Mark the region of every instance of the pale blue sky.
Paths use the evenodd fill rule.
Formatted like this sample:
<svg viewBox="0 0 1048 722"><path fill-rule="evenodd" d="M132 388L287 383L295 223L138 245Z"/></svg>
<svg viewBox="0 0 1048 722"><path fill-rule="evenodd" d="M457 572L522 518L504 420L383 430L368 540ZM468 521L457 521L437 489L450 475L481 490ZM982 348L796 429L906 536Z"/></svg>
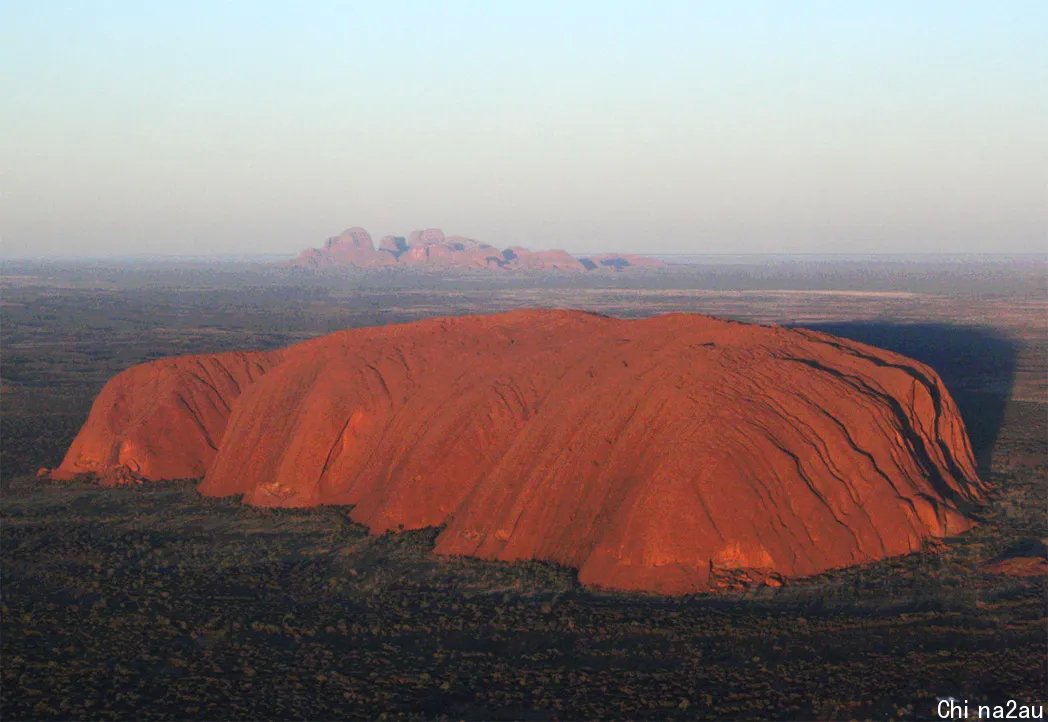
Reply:
<svg viewBox="0 0 1048 722"><path fill-rule="evenodd" d="M4 256L293 252L351 225L365 225L375 236L429 225L503 245L659 252L942 252L1043 250L1048 243L1048 1L688 2L367 2L81 2L0 0L0 251Z"/></svg>

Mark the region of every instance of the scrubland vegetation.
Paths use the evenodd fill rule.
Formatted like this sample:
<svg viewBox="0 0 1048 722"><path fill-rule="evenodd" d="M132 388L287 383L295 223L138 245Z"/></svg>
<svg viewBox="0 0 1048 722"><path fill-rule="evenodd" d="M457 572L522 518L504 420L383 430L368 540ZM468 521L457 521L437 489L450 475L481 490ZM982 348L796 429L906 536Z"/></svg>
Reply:
<svg viewBox="0 0 1048 722"><path fill-rule="evenodd" d="M1045 578L988 574L984 563L1004 556L1033 553L1048 535L1048 475L1043 377L1043 299L930 297L924 303L874 298L768 307L768 300L622 289L383 291L282 290L262 285L198 291L136 287L122 279L108 290L35 279L5 288L3 325L2 504L0 511L0 714L5 719L662 718L864 719L932 718L937 697L954 696L974 704L1045 700L1047 639ZM572 570L541 563L501 564L432 555L433 529L371 537L339 508L261 510L197 495L192 479L118 490L37 481L35 467L57 463L105 378L130 363L172 353L277 346L344 326L455 312L533 303L539 295L552 303L638 314L678 307L762 320L844 323L859 315L877 326L850 327L917 356L955 345L969 356L934 359L972 429L983 474L995 487L979 528L909 556L742 593L674 598L590 591L577 586ZM958 316L960 307L982 320L978 334L933 315ZM941 325L940 336L907 332L909 321Z"/></svg>

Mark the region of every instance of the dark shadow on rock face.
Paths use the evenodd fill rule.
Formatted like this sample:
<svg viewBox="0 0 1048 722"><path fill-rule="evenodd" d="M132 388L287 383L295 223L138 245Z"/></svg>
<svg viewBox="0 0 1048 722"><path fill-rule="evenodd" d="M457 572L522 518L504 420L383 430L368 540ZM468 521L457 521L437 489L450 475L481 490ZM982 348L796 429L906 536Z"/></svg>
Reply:
<svg viewBox="0 0 1048 722"><path fill-rule="evenodd" d="M931 366L940 376L956 402L967 427L981 473L986 473L991 465L993 450L1013 384L1017 353L1016 342L987 327L940 324L897 324L874 321L809 324L805 327L895 351Z"/></svg>

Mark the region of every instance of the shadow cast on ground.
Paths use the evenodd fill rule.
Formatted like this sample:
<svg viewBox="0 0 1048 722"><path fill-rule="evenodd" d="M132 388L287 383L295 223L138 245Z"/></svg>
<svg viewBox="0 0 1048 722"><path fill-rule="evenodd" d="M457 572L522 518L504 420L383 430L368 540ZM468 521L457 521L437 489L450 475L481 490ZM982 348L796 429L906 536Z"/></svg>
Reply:
<svg viewBox="0 0 1048 722"><path fill-rule="evenodd" d="M1012 389L1018 351L1017 343L992 329L979 326L921 323L913 324L872 321L809 323L805 327L895 351L931 366L940 376L956 402L967 427L981 474L991 469L993 451Z"/></svg>

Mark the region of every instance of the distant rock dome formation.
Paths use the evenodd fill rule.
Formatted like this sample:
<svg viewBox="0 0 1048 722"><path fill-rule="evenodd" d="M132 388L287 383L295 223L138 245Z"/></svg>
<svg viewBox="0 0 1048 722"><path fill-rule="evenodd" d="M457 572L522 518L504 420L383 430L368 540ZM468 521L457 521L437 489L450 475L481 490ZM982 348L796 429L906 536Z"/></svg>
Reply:
<svg viewBox="0 0 1048 722"><path fill-rule="evenodd" d="M969 513L984 497L962 418L934 370L898 354L813 331L744 324L686 313L626 321L582 312L545 310L434 319L405 324L341 331L272 353L182 357L135 366L110 380L54 477L65 478L91 473L118 480L130 471L138 480L203 476L199 491L212 496L243 494L245 503L262 506L353 505L349 516L376 532L443 525L435 552L500 560L541 559L576 567L582 584L613 589L681 594L802 576L918 550L925 539L959 533L973 526Z"/></svg>
<svg viewBox="0 0 1048 722"><path fill-rule="evenodd" d="M389 235L380 239L376 248L369 233L364 228L352 227L327 240L322 247L304 250L289 264L294 267L316 270L331 269L357 269L361 270L393 268L435 271L446 270L480 270L584 273L592 271L620 271L642 268L659 268L667 265L655 258L631 254L605 254L577 257L561 250L533 251L518 246L502 250L490 244L459 236L446 237L442 230L434 228L413 231L407 238Z"/></svg>

